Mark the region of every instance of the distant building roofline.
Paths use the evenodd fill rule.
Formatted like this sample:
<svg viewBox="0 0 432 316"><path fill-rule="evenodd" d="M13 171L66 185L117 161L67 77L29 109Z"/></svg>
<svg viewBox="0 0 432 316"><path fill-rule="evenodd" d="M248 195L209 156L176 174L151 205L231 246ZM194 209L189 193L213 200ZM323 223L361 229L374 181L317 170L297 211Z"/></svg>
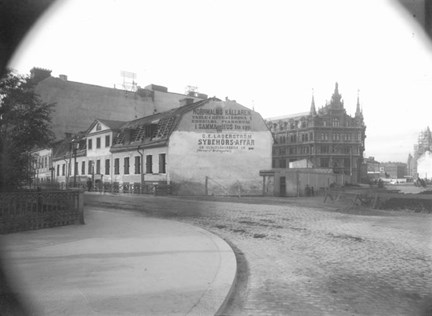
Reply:
<svg viewBox="0 0 432 316"><path fill-rule="evenodd" d="M267 118L264 120L271 121L281 120L285 119L294 118L300 117L307 116L311 113L307 112L299 112L301 113L297 113L288 115L273 117Z"/></svg>

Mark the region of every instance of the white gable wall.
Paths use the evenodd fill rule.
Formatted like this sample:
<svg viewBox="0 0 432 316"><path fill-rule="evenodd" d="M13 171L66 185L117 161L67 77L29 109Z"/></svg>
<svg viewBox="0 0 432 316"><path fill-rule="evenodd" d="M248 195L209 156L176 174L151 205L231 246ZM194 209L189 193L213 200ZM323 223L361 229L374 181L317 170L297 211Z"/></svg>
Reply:
<svg viewBox="0 0 432 316"><path fill-rule="evenodd" d="M432 154L430 151L426 151L423 155L418 158L417 163L417 172L419 177L423 179L432 179Z"/></svg>
<svg viewBox="0 0 432 316"><path fill-rule="evenodd" d="M197 109L185 114L175 131L171 134L168 152L169 156L168 167L169 178L177 194L204 194L206 190L206 182L208 194L228 195L245 194L262 194L262 179L259 174L260 170L271 168L271 158L273 137L259 114L232 101L210 101Z"/></svg>

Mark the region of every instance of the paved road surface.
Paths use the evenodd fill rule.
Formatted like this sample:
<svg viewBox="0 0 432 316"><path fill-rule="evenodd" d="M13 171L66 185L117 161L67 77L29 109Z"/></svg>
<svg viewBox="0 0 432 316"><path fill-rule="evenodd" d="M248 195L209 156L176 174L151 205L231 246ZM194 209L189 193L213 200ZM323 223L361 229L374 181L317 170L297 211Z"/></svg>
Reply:
<svg viewBox="0 0 432 316"><path fill-rule="evenodd" d="M432 315L432 216L428 214L359 210L336 210L330 205L319 205L312 200L282 199L231 198L212 201L169 197L86 195L86 203L94 205L117 206L137 210L152 216L175 219L197 225L217 234L230 242L237 251L240 268L236 293L225 312L231 315Z"/></svg>
<svg viewBox="0 0 432 316"><path fill-rule="evenodd" d="M121 211L117 209L86 208L86 225L68 226L10 234L2 236L3 256L8 263L6 267L9 276L14 275L15 290L26 297L26 307L34 315L46 316L69 315L191 315L210 315L216 313L226 299L233 283L236 270L236 260L231 248L220 238L198 227L173 221L148 217L136 212Z"/></svg>

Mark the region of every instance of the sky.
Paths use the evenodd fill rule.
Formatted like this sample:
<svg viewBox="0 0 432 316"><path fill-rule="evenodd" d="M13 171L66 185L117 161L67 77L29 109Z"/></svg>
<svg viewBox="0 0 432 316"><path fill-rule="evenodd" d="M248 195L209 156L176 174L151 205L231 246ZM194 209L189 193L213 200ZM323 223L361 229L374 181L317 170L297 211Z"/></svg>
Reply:
<svg viewBox="0 0 432 316"><path fill-rule="evenodd" d="M365 157L374 156L377 161L407 161L408 154L413 152L419 133L431 125L432 83L432 44L418 24L392 0L305 0L299 1L277 0L158 0L58 0L40 19L23 41L8 66L23 74L28 74L31 68L40 67L52 70L52 76L68 75L68 80L120 88L123 81L121 71L135 72L137 84L143 87L151 83L166 86L170 92L184 93L187 86L196 86L199 92L222 99L226 97L255 110L265 118L274 117L309 111L313 92L317 108L323 106L331 97L337 81L348 113L354 116L358 94L367 126Z"/></svg>

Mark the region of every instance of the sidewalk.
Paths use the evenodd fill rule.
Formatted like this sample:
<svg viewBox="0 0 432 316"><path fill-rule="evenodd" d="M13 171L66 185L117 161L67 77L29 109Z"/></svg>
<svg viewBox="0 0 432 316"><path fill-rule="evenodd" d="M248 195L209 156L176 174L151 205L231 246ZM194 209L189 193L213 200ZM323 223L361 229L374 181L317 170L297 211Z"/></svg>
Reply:
<svg viewBox="0 0 432 316"><path fill-rule="evenodd" d="M17 290L27 298L27 307L37 315L214 315L224 303L234 282L236 271L236 260L232 249L220 238L198 227L173 221L146 217L139 213L91 207L86 207L85 214L86 225L70 226L18 233L1 236L2 246L2 253L7 263L6 271L13 279Z"/></svg>

